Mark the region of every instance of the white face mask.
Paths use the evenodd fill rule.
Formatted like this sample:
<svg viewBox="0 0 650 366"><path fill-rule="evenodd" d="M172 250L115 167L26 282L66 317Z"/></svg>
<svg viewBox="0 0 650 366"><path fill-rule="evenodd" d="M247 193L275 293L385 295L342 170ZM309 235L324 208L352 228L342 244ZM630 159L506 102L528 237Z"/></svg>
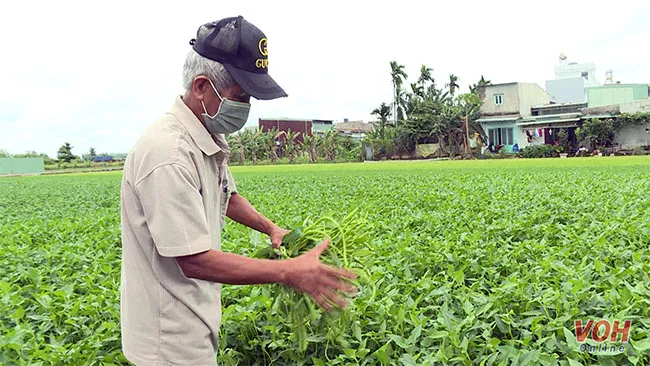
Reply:
<svg viewBox="0 0 650 366"><path fill-rule="evenodd" d="M202 115L208 132L212 134L229 134L238 131L244 126L247 121L251 105L248 103L232 101L228 99L223 99L217 91L210 79L209 81L216 94L221 100L218 111L212 116L209 115L202 99L201 102L205 112Z"/></svg>

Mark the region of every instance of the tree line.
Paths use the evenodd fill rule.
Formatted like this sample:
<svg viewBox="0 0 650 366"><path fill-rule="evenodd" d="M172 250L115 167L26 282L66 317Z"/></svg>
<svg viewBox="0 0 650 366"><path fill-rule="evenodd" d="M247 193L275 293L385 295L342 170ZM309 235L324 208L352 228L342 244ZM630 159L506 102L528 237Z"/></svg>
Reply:
<svg viewBox="0 0 650 366"><path fill-rule="evenodd" d="M0 158L6 158L10 157L17 158L44 158L44 165L50 165L62 163L89 162L95 157L104 157L109 156L114 157L114 160L124 160L125 154L113 154L103 153L97 154L95 147L90 147L89 152L80 156L75 155L72 151L74 147L68 142L64 142L58 150L56 159L44 153L39 153L35 151L27 151L22 154L11 154L6 150L0 149Z"/></svg>
<svg viewBox="0 0 650 366"><path fill-rule="evenodd" d="M228 144L231 149L231 161L243 165L247 161L257 164L263 160L275 163L282 159L292 163L302 157L308 162L327 161L332 162L338 160L348 161L361 159L361 142L352 140L351 136L343 136L333 129L327 131L320 134L303 134L293 130L280 131L275 127L265 132L260 126L254 129L245 129L226 137Z"/></svg>
<svg viewBox="0 0 650 366"><path fill-rule="evenodd" d="M443 153L450 155L469 152L470 139L478 136L481 141L485 142L485 133L479 124L475 122L480 116L481 96L483 86L491 85L491 81L487 80L482 76L478 82L469 86L469 93L458 94L459 78L451 73L447 82L440 86L433 76L433 69L425 65L421 65L417 81L405 86L408 75L404 66L395 61L390 61L390 73L393 89L393 101L389 104L383 102L371 113L378 118L378 127L368 136L368 141L378 153L388 155L413 155L417 144L438 144Z"/></svg>
<svg viewBox="0 0 650 366"><path fill-rule="evenodd" d="M449 75L449 80L440 87L435 80L432 68L422 64L417 81L405 88L405 82L408 78L404 65L390 61L390 73L393 89L393 100L389 103L384 102L370 113L377 118L372 131L362 139L357 141L342 136L332 129L323 134L304 135L299 138L299 132L271 130L265 132L261 128L246 130L227 136L228 143L232 150L231 160L243 165L247 161L257 164L261 159L274 163L283 157L293 163L298 157L306 157L308 162L325 161L334 161L338 157L342 160L364 160L366 147L370 148L373 159L390 158L400 155L414 156L416 144L438 143L443 153L450 155L461 153L469 153L469 140L477 136L481 141L485 142L485 133L479 124L475 122L480 116L481 90L492 82L483 77L476 83L469 86L469 93L459 94L459 78L453 74Z"/></svg>

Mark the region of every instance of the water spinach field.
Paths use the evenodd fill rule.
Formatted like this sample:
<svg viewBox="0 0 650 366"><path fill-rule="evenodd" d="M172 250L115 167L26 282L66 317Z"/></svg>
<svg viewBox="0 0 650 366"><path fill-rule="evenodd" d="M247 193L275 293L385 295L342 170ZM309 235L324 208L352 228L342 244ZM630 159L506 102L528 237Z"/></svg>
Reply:
<svg viewBox="0 0 650 366"><path fill-rule="evenodd" d="M339 222L354 220L354 236L363 238L345 260L359 273L359 292L347 312L326 315L316 308L296 306L297 297L275 298L276 286L224 286L219 364L400 365L594 365L650 365L650 157L589 158L522 160L387 162L374 163L232 167L239 191L270 219L290 229L330 217ZM121 353L119 320L120 246L119 191L121 172L0 178L0 365L96 365L127 364ZM253 256L270 244L267 237L227 220L222 250ZM291 317L291 308L305 312ZM627 333L622 327L629 320ZM298 328L295 321L305 319Z"/></svg>

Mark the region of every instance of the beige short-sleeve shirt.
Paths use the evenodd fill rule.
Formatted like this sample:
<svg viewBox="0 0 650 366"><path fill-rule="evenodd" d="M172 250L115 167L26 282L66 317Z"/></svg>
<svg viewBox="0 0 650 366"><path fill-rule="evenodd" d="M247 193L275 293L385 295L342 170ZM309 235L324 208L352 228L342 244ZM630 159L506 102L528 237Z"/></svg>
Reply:
<svg viewBox="0 0 650 366"><path fill-rule="evenodd" d="M148 128L130 152L125 164L121 190L121 227L122 243L121 294L121 328L123 352L130 361L138 365L215 365L218 346L218 331L221 321L220 284L185 277L174 257L194 254L213 249L220 250L221 232L230 195L236 191L235 182L226 163L229 151L223 135L210 135L179 95L171 109Z"/></svg>

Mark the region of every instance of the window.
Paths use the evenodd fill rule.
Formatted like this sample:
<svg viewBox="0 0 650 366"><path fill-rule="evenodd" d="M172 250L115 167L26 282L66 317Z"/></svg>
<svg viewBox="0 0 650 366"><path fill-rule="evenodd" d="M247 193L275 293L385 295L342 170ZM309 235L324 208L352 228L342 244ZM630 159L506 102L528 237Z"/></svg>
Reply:
<svg viewBox="0 0 650 366"><path fill-rule="evenodd" d="M493 128L488 130L488 134L489 142L495 145L513 145L514 143L513 128Z"/></svg>
<svg viewBox="0 0 650 366"><path fill-rule="evenodd" d="M503 103L503 94L495 94L494 97L494 101L495 105L502 105Z"/></svg>
<svg viewBox="0 0 650 366"><path fill-rule="evenodd" d="M581 75L584 79L588 80L588 72L582 72Z"/></svg>

